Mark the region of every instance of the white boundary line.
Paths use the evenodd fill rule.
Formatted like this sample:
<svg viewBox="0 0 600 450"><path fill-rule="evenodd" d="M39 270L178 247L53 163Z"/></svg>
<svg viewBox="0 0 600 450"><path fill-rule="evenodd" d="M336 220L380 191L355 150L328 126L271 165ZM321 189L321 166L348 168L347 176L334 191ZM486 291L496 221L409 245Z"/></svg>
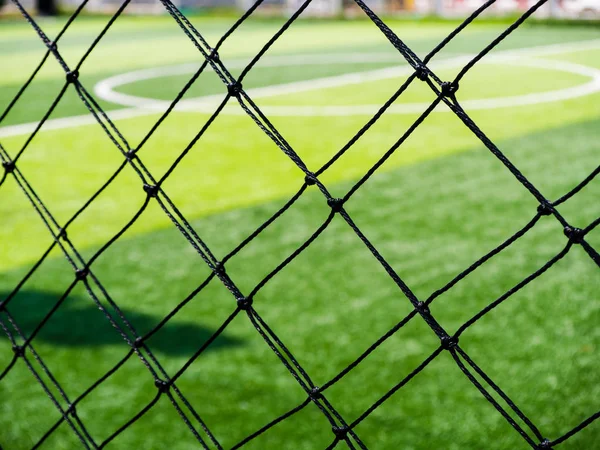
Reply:
<svg viewBox="0 0 600 450"><path fill-rule="evenodd" d="M534 105L582 97L600 91L600 70L573 63L538 59L516 60L502 57L500 58L490 58L482 63L522 66L573 73L591 78L588 83L558 90L504 97L462 100L460 105L469 110L485 110L519 106ZM321 79L248 90L248 94L254 99L308 91L373 81L410 74L413 68L404 67L400 68L391 68ZM274 106L264 105L260 108L265 114L275 116L346 116L375 114L382 106L378 104L370 105L292 106ZM184 102L178 110L182 111L192 111L210 113L215 110L223 95L205 97ZM419 103L395 103L387 109L386 114L405 114L420 113L429 107L431 103L423 102ZM235 104L226 106L222 113L233 115L245 115L244 111ZM457 65L455 59L436 65L434 69ZM441 103L435 112L450 112L451 110ZM162 105L162 109L169 105Z"/></svg>
<svg viewBox="0 0 600 450"><path fill-rule="evenodd" d="M588 83L570 88L554 91L493 99L470 100L461 102L467 109L485 109L536 104L570 99L587 95L600 90L600 70L582 65L560 61L533 60L517 61L519 57L532 55L541 56L600 48L600 39L557 44L494 52L481 62L513 64L577 73L593 79ZM160 76L190 73L198 68L194 64L148 69L126 73L105 79L95 86L95 94L104 99L115 103L134 102L134 107L107 112L113 121L155 114L164 111L170 102L141 98L115 92L113 88L120 85ZM397 77L411 73L411 68L405 65L375 70L276 85L248 90L249 95L256 98L308 91ZM373 62L398 61L398 54L363 54L351 53L347 54L286 56L265 58L261 63L261 67L275 67L285 65L325 64L347 62ZM265 113L276 115L297 116L373 114L382 105L360 105L356 106L280 106L264 107ZM88 125L96 122L91 114L49 120L44 124L43 131ZM211 110L224 96L220 94L182 101L176 109L186 111ZM39 122L0 127L0 137L16 136L32 132ZM414 103L391 105L389 113L406 113L421 112L430 104ZM431 63L434 69L465 64L475 55L465 55ZM243 67L247 62L239 60L230 62L229 67ZM242 113L232 108L225 108L228 113Z"/></svg>
<svg viewBox="0 0 600 450"><path fill-rule="evenodd" d="M291 93L295 93L354 84L358 84L371 80L372 81L391 78L406 73L410 73L407 66L393 67L326 77L274 85L245 90L253 98L259 98ZM169 106L171 102L129 95L115 92L113 88L136 81L161 77L167 75L174 75L184 73L179 71L174 72L157 69L150 69L146 71L139 71L115 76L100 82L94 88L95 94L102 99L126 106L155 109L163 111ZM196 110L199 106L203 112L207 107L216 106L226 95L222 93L192 99L182 100L175 109L186 111ZM192 72L198 68L195 67L187 73ZM141 78L133 78L137 75Z"/></svg>
<svg viewBox="0 0 600 450"><path fill-rule="evenodd" d="M110 77L97 83L94 90L97 95L105 100L126 106L146 107L150 105L168 105L170 102L124 94L113 91L117 87L136 82L150 79L194 73L198 68L198 64L181 64L183 65L157 67L129 72ZM328 54L283 56L266 58L259 63L259 68L290 66L311 66L348 63L394 63L406 64L399 54L387 53L375 53L371 54L361 53L347 53L343 54ZM244 68L249 62L237 59L227 64L228 69L237 69ZM216 96L222 100L223 95Z"/></svg>
<svg viewBox="0 0 600 450"><path fill-rule="evenodd" d="M467 110L485 110L541 104L572 99L589 95L600 91L600 70L577 64L560 61L551 61L539 59L531 59L526 61L502 61L503 64L532 67L567 72L587 76L592 79L587 83L563 89L522 95L483 99L464 100L460 102L461 106ZM261 110L267 115L278 116L339 116L370 115L375 114L382 106L378 104L373 105L315 106L261 106ZM387 109L386 114L419 114L428 108L432 103L419 103L393 104ZM204 112L210 112L216 108L216 104L207 105L189 105L192 110ZM233 115L242 115L246 113L233 105L228 105L222 112ZM433 112L451 112L451 110L441 103Z"/></svg>

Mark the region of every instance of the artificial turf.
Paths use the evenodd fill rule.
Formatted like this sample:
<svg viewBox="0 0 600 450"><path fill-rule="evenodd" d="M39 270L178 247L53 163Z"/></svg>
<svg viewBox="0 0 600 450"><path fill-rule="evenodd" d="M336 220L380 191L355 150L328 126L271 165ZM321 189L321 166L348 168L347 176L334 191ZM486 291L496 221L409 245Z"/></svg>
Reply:
<svg viewBox="0 0 600 450"><path fill-rule="evenodd" d="M537 202L453 115L436 112L346 204L349 214L421 300L527 223L536 214ZM461 345L551 439L563 434L598 410L597 359L600 279L597 265L577 246L554 267L478 322L461 339ZM337 216L324 233L256 295L254 306L319 385L323 385L410 311L411 305L349 227ZM247 117L221 116L165 183L164 187L218 257L223 257L282 205L301 184L304 177ZM370 449L515 449L528 447L462 374L445 352L355 429ZM225 449L305 399L305 394L242 314L177 382ZM556 199L576 185L598 165L599 94L577 99L531 107L473 112L474 119L548 199ZM148 331L208 275L208 268L153 202L133 227L94 263L94 272L140 333ZM67 219L116 168L121 158L97 126L42 132L24 154L20 168L61 222ZM34 345L71 397L76 397L124 356L128 348L81 287L77 287L34 340ZM431 311L450 332L558 253L567 242L557 221L546 216L523 238L436 300ZM326 395L347 420L354 420L437 348L438 340L418 316L331 388ZM289 211L227 263L227 271L244 292L248 292L323 223L329 211L323 196L312 187ZM235 299L215 280L147 342L170 373L176 372L235 308ZM52 240L10 178L0 190L1 242L0 298L5 297ZM20 362L0 384L0 445L8 449L29 448L60 416L24 365ZM134 357L79 405L77 412L99 442L138 412L155 395L154 379ZM68 232L71 239L88 257L127 222L145 198L139 179L126 170ZM322 165L368 118L362 117L275 117L273 122L312 169ZM388 115L322 177L335 195L342 196L399 136L416 116ZM9 305L18 323L30 332L68 286L74 274L56 250ZM165 398L111 444L112 448L191 448L196 441ZM386 49L368 23L311 23L299 25L296 34L315 32L302 46L292 34L280 52ZM331 427L315 406L311 405L251 443L250 448L324 448L332 441ZM147 144L141 156L153 172L163 173L208 116L176 112ZM505 44L507 48L599 37L595 29L530 27ZM595 181L559 208L571 223L583 228L600 215L600 185ZM451 28L439 24L414 28L398 22L412 44L425 51ZM310 101L363 103L371 88L367 84L335 92L319 91ZM150 54L139 58L101 63L98 78L155 63ZM594 424L558 448L588 450L600 440L600 429ZM502 89L516 94L522 87L519 78L483 71L471 81L474 96L493 75L506 82ZM139 142L157 115L118 122L132 142ZM53 449L77 448L74 434L63 424L45 445ZM578 82L555 73L531 74L538 90ZM189 62L194 53L171 53L167 31L143 39L163 42L168 63ZM247 53L276 29L268 21L247 31L258 40L244 42ZM600 68L597 51L552 56ZM276 74L282 81L314 77L309 67ZM31 99L9 124L36 120ZM0 337L0 369L13 357L7 340ZM496 35L501 26L481 26L474 31L482 39ZM478 47L467 37L448 51L461 53ZM2 138L2 145L12 154L25 137ZM30 41L23 28L12 26L14 40ZM170 27L166 18L143 19L161 29ZM123 33L134 33L136 19L123 19ZM588 236L591 245L600 246L598 230ZM121 49L120 39L115 38L105 46ZM94 33L83 27L75 30L91 39ZM81 113L67 105L60 115ZM57 75L48 75L47 82L60 86ZM97 27L100 19L87 19Z"/></svg>

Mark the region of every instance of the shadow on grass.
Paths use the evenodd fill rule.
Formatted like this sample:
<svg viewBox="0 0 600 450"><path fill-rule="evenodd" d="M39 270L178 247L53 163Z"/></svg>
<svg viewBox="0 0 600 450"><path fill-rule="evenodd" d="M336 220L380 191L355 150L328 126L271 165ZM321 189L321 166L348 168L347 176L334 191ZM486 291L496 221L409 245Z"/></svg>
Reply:
<svg viewBox="0 0 600 450"><path fill-rule="evenodd" d="M62 304L40 331L32 343L42 342L65 347L93 347L122 344L127 345L119 332L113 327L104 314L91 299L71 295ZM171 319L157 333L146 341L151 350L174 356L190 356L201 347L203 343L211 337L215 331L199 324L176 322ZM22 291L10 302L8 309L25 336L29 336L47 313L60 298L60 294L38 291ZM159 323L162 317L147 314L126 308L121 308L122 313L141 335L146 333ZM241 345L242 341L222 333L205 351L211 351ZM104 305L115 321L124 329L127 329L110 305ZM0 299L6 298L9 292L0 292ZM0 339L7 339L6 333L1 332Z"/></svg>

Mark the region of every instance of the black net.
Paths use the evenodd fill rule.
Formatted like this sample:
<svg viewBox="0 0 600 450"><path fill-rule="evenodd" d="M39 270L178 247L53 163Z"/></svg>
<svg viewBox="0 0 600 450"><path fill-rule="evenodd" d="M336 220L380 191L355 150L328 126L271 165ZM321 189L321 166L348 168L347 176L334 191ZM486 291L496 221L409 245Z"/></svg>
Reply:
<svg viewBox="0 0 600 450"><path fill-rule="evenodd" d="M63 423L67 423L84 448L104 448L144 415L163 397L167 397L202 448L222 448L217 435L211 431L177 385L178 379L227 327L237 315L246 315L258 333L305 392L305 400L286 413L274 419L232 447L240 448L313 402L329 422L332 430L330 449L343 443L350 448L367 448L355 428L397 391L405 386L443 352L448 352L467 378L506 420L531 448L547 450L558 446L585 428L600 416L597 412L563 435L552 438L543 434L535 424L473 360L460 345L460 336L481 318L546 271L576 246L581 246L596 265L600 266L600 255L586 240L586 235L600 224L600 217L581 230L568 223L556 208L587 185L600 171L599 166L573 189L554 201L547 199L481 130L462 107L456 96L462 77L548 0L540 0L466 64L453 81L443 81L427 66L438 53L496 0L488 0L445 38L422 60L361 0L353 0L414 70L394 94L362 128L325 164L316 170L307 166L243 88L244 79L260 59L312 2L306 0L256 55L238 77L234 77L220 59L219 48L257 9L264 0L257 0L214 45L210 45L200 32L170 0L160 0L163 6L201 54L203 62L185 86L137 146L133 149L118 128L79 79L79 69L129 3L124 1L75 66L69 66L60 54L59 40L89 2L84 0L54 40L50 40L18 0L11 0L48 48L40 63L0 117L1 124L49 58L55 58L64 70L66 79L56 99L21 148L12 152L0 145L0 157L4 170L0 184L12 176L53 237L53 243L0 304L0 326L12 344L14 353L10 362L0 373L0 381L19 364L24 364L40 384L60 414L60 419L40 437L34 448L41 446ZM529 223L508 239L455 276L449 283L425 299L418 298L354 222L344 206L357 191L402 144L436 107L443 102L538 201L539 206ZM318 387L287 347L259 314L253 301L258 291L314 241L336 217L340 217L357 235L412 305L412 311L337 375ZM218 259L163 189L164 182L229 102L235 102L298 168L305 176L304 184L281 208L222 259ZM134 224L151 202L156 202L210 269L211 273L200 285L148 333L140 335L94 273L94 262ZM19 160L68 89L74 90L122 156L122 162L116 171L92 197L65 223L58 222L19 169ZM78 284L84 285L91 298L130 348L119 362L76 398L69 397L34 347L36 336ZM438 297L534 228L542 216L552 216L560 223L567 238L565 247L551 259L468 320L452 335L446 332L431 312L429 306ZM327 391L367 358L373 351L413 319L424 321L439 339L439 347L378 400L351 422L346 421L327 398ZM240 250L282 216L308 189L318 189L331 210L326 220L302 245L286 258L248 293L243 293L228 274L225 266ZM435 100L385 153L341 198L334 198L319 177L361 138L412 83L426 83L435 95ZM216 277L232 294L231 313L211 337L174 373L167 373L146 342ZM224 85L223 99L207 121L160 179L154 178L143 161L143 146L205 70L214 70ZM138 358L154 379L156 392L151 402L102 440L92 435L77 413L77 405L132 358ZM147 196L142 206L123 228L89 258L85 259L68 237L69 228L127 166L135 171ZM73 269L73 279L67 290L30 334L25 334L11 313L11 301L56 246L62 251ZM1 402L11 402L9 392Z"/></svg>

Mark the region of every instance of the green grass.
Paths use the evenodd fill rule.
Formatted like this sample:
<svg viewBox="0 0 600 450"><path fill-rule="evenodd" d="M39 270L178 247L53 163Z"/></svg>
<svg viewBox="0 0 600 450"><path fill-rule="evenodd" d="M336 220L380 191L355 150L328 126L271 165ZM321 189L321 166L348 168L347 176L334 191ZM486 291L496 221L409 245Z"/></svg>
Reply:
<svg viewBox="0 0 600 450"><path fill-rule="evenodd" d="M537 202L452 113L434 113L348 202L347 212L421 300L527 223L535 214ZM461 345L551 440L560 436L598 410L599 267L577 246L554 267L474 325L461 337ZM318 384L323 385L410 311L410 304L348 226L337 216L324 233L256 295L254 306ZM219 258L224 256L282 205L302 185L303 175L246 116L222 115L163 185L166 191ZM463 375L446 352L355 428L369 448L492 450L529 448ZM305 394L242 314L179 379L178 386L226 448L304 400ZM555 199L571 189L599 164L597 137L600 121L600 93L545 105L472 112L473 118L547 198ZM140 333L149 331L210 273L206 266L153 201L134 226L94 263L93 271ZM18 165L60 223L66 221L123 161L98 125L41 132L25 152ZM71 398L76 397L121 359L129 349L79 285L36 337L34 345ZM567 242L557 221L547 216L520 240L434 302L432 312L449 333L559 252ZM140 68L199 61L197 54L168 18L122 18L82 68L82 79L88 88L107 76ZM417 317L327 392L327 399L351 422L418 365L438 346L437 338ZM318 228L330 211L321 193L312 188L284 215L228 263L227 272L245 294ZM234 298L215 280L147 342L171 375L176 372L235 308ZM0 299L5 297L52 241L45 228L11 178L0 189ZM21 361L0 383L0 446L7 449L29 449L60 416ZM134 357L78 406L78 414L99 443L151 401L156 389L147 369ZM69 237L88 258L125 225L145 200L139 178L128 168L69 229ZM272 52L279 55L391 51L377 30L367 22L310 22L294 25ZM582 84L585 78L556 71L482 64L462 81L458 100L547 91ZM368 120L367 116L341 117L273 117L273 122L311 169L320 167ZM418 115L387 115L321 177L335 196L343 196ZM56 249L9 306L18 323L30 333L73 279L72 270ZM196 442L166 398L115 440L108 448L193 448ZM313 404L252 442L248 448L325 448L333 438L329 423ZM160 177L207 119L207 114L174 112L139 153L153 174ZM404 79L352 85L257 100L259 105L357 105L382 103ZM0 25L0 56L19 69L0 75L0 105L5 105L43 52L24 24ZM378 64L309 65L276 69L260 68L248 77L247 88L386 67ZM49 67L2 125L36 121L63 83L59 69ZM519 31L502 45L504 49L599 38L596 28L531 26ZM250 58L282 22L267 19L246 24L222 52L225 61ZM600 185L596 180L559 208L570 223L583 228L600 215ZM410 46L423 54L452 29L452 24L391 22ZM478 24L439 57L476 52L503 30L502 24ZM64 54L74 62L106 19L86 17L65 36ZM122 86L121 92L168 100L185 81L185 77L172 77ZM152 115L117 122L133 145L140 141L158 116ZM573 450L591 450L600 439L600 426L594 424L557 448ZM600 67L600 51L592 50L543 57ZM63 424L44 445L49 449L79 448L73 433ZM233 19L195 18L212 43ZM52 118L84 113L71 91ZM222 87L207 74L189 96L221 92ZM432 97L421 85L413 86L402 102L426 102ZM0 138L8 153L15 154L27 136ZM0 336L0 371L13 356L8 341ZM591 232L588 242L600 248L600 231ZM54 34L59 22L42 22ZM106 109L122 108L104 101ZM153 51L140 52L142 42ZM439 71L447 78L457 71Z"/></svg>

